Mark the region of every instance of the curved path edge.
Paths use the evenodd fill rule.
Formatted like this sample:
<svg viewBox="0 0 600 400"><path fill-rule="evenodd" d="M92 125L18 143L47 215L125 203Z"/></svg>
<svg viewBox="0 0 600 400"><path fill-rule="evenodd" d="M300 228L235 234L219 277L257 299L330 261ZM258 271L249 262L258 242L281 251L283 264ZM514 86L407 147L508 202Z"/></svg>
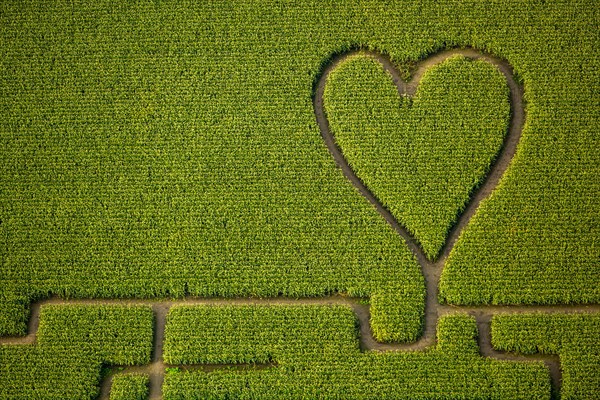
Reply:
<svg viewBox="0 0 600 400"><path fill-rule="evenodd" d="M445 261L461 233L475 213L481 201L488 197L496 187L510 164L516 152L520 140L525 119L523 89L514 78L513 69L507 62L491 55L470 48L446 50L432 55L417 64L410 81L404 82L392 61L385 55L369 50L354 50L334 56L322 71L316 85L313 106L318 126L322 137L337 165L360 193L371 203L388 223L405 241L421 265L428 265L432 263L425 255L417 239L391 213L361 180L349 164L331 132L324 106L323 97L329 75L338 65L351 56L359 54L366 55L377 60L390 75L400 95L413 96L425 71L453 56L460 55L473 60L480 60L490 63L504 76L510 92L510 118L509 127L501 148L480 185L472 192L469 200L464 209L448 233L446 242L437 258L432 262L436 264Z"/></svg>

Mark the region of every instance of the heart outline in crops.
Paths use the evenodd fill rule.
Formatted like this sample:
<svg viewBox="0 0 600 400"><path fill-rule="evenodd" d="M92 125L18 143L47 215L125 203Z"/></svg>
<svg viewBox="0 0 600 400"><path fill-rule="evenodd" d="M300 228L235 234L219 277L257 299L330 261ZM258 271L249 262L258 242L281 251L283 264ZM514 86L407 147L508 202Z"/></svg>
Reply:
<svg viewBox="0 0 600 400"><path fill-rule="evenodd" d="M377 210L392 227L406 242L422 267L433 263L443 265L462 231L475 213L482 200L488 197L496 187L510 165L521 137L525 116L523 101L523 89L517 82L514 76L512 67L505 61L471 48L446 50L430 56L418 63L409 81L404 81L394 63L384 54L369 50L357 49L338 54L332 57L322 70L314 86L313 107L321 135L337 165L356 188ZM444 244L437 257L432 261L428 259L418 241L391 213L377 198L356 174L349 164L331 132L323 103L323 95L329 74L343 61L356 54L367 55L377 60L391 76L400 96L414 96L425 70L440 63L453 56L460 55L473 60L483 60L496 67L504 77L510 92L510 117L509 128L498 154L491 164L481 184L474 190L463 211L449 231Z"/></svg>

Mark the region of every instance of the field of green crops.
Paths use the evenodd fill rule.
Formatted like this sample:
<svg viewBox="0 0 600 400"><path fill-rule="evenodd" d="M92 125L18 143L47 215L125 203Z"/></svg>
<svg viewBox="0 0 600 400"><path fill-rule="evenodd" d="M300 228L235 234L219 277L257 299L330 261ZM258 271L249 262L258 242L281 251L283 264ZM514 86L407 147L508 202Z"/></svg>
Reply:
<svg viewBox="0 0 600 400"><path fill-rule="evenodd" d="M400 97L392 80L377 61L359 56L346 61L335 70L329 78L324 97L325 108L331 128L336 140L354 171L392 213L420 242L426 255L435 259L445 242L448 230L456 221L457 216L464 208L474 187L480 184L490 164L502 146L502 140L507 132L510 112L509 94L504 77L491 65L483 61L471 61L459 56L432 68L423 76L414 97Z"/></svg>
<svg viewBox="0 0 600 400"><path fill-rule="evenodd" d="M146 364L150 362L153 332L153 315L150 307L142 307L61 305L63 306L44 306L40 316L40 323L36 345L0 345L0 399L88 399L98 396L102 365L123 365Z"/></svg>
<svg viewBox="0 0 600 400"><path fill-rule="evenodd" d="M147 376L140 374L123 374L121 375L116 375L113 379L110 394L110 400L145 400L148 395L148 386L149 384Z"/></svg>
<svg viewBox="0 0 600 400"><path fill-rule="evenodd" d="M519 399L544 399L549 391L549 381L543 364L539 362L524 363L499 361L482 358L478 353L475 322L471 317L461 314L444 317L438 325L438 346L425 352L378 353L374 352L360 353L354 329L354 317L348 309L319 307L250 307L180 307L172 310L169 316L165 340L165 358L183 364L237 363L272 361L276 363L276 367L257 370L240 371L224 369L210 375L203 372L172 371L166 375L163 394L166 399L224 399L228 395L234 398L269 399L312 398L395 399L468 398Z"/></svg>
<svg viewBox="0 0 600 400"><path fill-rule="evenodd" d="M424 332L426 283L415 255L370 203L358 193L336 165L321 136L312 105L316 82L333 56L359 47L386 54L407 78L417 62L443 49L469 47L508 61L524 90L526 120L514 160L491 196L484 200L452 249L441 275L438 300L451 306L600 304L600 5L594 0L361 0L353 2L330 0L241 0L236 2L176 0L1 0L0 17L0 399L87 399L96 397L107 367L150 364L153 342L153 314L150 306L43 305L35 344L2 344L2 337L26 335L31 303L51 297L116 299L293 297L301 298L343 294L369 304L372 335L381 342L415 342ZM445 398L550 399L549 374L541 362L507 362L483 358L477 353L475 322L463 314L440 319L437 346L422 353L378 353L359 350L355 318L349 308L197 308L173 307L168 318L163 357L176 365L222 363L275 363L261 370L167 370L163 387L164 398ZM414 98L400 96L381 66L366 56L356 56L339 65L327 82L325 108L333 133L360 178L415 237L429 259L436 259L449 231L498 152L511 115L505 79L490 64L456 57L427 71ZM563 368L563 399L593 399L600 390L600 377L593 367L598 361L600 330L597 321L503 314L492 323L492 343L502 351L558 354ZM148 392L148 375L116 374L111 398L144 398ZM568 326L586 333L570 335Z"/></svg>

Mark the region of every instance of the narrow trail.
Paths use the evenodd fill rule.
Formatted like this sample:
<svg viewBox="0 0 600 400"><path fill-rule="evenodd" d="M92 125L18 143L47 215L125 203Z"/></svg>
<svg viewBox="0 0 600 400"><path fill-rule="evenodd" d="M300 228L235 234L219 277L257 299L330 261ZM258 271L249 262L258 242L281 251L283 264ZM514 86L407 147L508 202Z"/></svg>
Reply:
<svg viewBox="0 0 600 400"><path fill-rule="evenodd" d="M351 308L359 321L359 334L360 346L363 351L423 351L436 344L436 328L439 317L456 312L466 312L476 319L478 330L478 342L481 356L501 360L524 361L543 361L548 368L552 381L553 397L557 397L560 392L562 378L559 357L552 355L521 355L493 350L491 343L490 323L493 315L504 313L600 313L600 304L545 306L534 305L506 306L451 306L438 303L438 289L441 272L450 253L460 234L475 213L482 200L488 197L497 185L511 162L520 139L525 117L522 89L513 77L512 68L504 61L471 49L454 49L437 53L420 62L409 82L404 82L390 59L378 53L361 50L353 51L334 57L323 70L317 83L313 103L316 119L322 136L330 152L343 173L366 199L371 203L387 222L405 241L420 265L426 284L425 324L423 336L416 342L405 344L376 342L370 327L370 311L368 305L363 304L357 299L338 294L329 297L297 298L208 298L187 297L182 299L82 299L66 300L54 297L32 303L27 335L23 337L0 337L0 344L35 344L38 329L40 310L44 305L53 304L70 305L74 304L147 305L152 307L154 315L154 332L152 361L150 365L125 367L120 371L110 373L101 384L99 398L108 400L113 376L118 373L144 373L150 376L150 399L160 399L165 370L169 365L165 364L162 357L166 317L171 306L191 305L344 305ZM428 260L418 242L391 214L356 175L349 165L331 133L323 105L323 93L329 73L348 57L358 53L365 54L378 60L390 74L400 94L413 95L425 70L457 54L473 59L481 59L495 66L504 76L510 91L511 113L510 126L501 150L482 184L473 192L470 202L449 232L447 240L436 260ZM199 369L207 371L225 367L225 365L175 366L184 369ZM276 365L240 365L235 368L268 368Z"/></svg>
<svg viewBox="0 0 600 400"><path fill-rule="evenodd" d="M432 332L426 332L420 340L412 343L382 343L375 340L370 327L370 316L369 305L364 304L358 299L338 294L327 297L299 298L213 298L188 297L183 299L77 299L67 300L57 297L53 297L32 303L27 335L22 337L0 337L0 345L35 344L41 308L46 305L94 305L151 306L154 314L154 333L152 359L151 364L138 366L110 366L113 370L101 383L99 399L108 399L113 378L116 374L127 373L146 373L150 379L150 388L149 399L162 399L161 389L166 367L177 367L181 369L210 371L226 367L233 367L243 369L256 369L277 367L273 364L259 365L250 364L204 365L190 365L182 366L165 364L162 358L166 317L170 308L174 306L213 305L268 305L272 306L283 305L312 305L316 306L343 305L352 309L359 323L359 336L361 351L422 351L436 345L435 324ZM491 345L490 324L492 315L504 313L529 313L534 312L549 313L600 313L600 305L524 306L460 306L438 305L433 313L429 314L428 318L435 316L435 323L440 316L464 311L476 318L479 334L478 340L482 356L501 360L522 361L542 361L548 366L553 383L553 390L558 393L560 389L561 374L558 356L550 355L521 355L493 350Z"/></svg>

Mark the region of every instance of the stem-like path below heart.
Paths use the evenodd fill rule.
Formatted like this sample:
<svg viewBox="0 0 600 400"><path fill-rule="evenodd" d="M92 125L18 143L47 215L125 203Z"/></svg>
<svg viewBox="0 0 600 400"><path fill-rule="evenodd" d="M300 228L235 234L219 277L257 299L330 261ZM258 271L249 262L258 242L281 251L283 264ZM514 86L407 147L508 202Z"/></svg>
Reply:
<svg viewBox="0 0 600 400"><path fill-rule="evenodd" d="M358 50L334 57L322 72L316 86L313 104L318 125L326 145L344 174L404 240L412 251L421 267L426 283L425 328L422 336L417 342L406 344L380 343L373 338L369 322L370 314L368 305L362 304L356 299L341 295L298 299L288 298L203 298L191 297L175 300L147 299L79 299L67 300L55 297L32 303L27 337L0 337L0 344L35 344L39 322L40 308L47 304L150 305L153 310L155 319L152 361L149 365L123 368L122 372L136 372L148 374L150 378L150 399L160 399L166 365L163 361L162 351L167 314L171 306L188 305L343 305L351 307L360 323L360 344L363 351L417 351L424 350L436 344L436 325L440 316L461 311L473 315L477 321L480 352L483 357L516 361L543 361L549 369L555 395L560 392L561 374L558 355L519 355L494 350L491 344L490 323L492 315L503 312L522 313L528 312L563 313L600 312L600 305L516 306L454 306L439 304L437 298L440 275L445 262L460 233L475 213L478 206L495 188L514 156L525 119L522 89L514 79L511 67L504 61L471 49L453 49L436 54L421 62L413 73L411 82L404 83L392 62L380 53ZM342 61L357 52L376 58L391 75L400 94L414 94L421 77L426 69L454 55L460 54L469 58L483 60L495 65L505 77L511 93L511 123L501 151L482 185L474 192L468 205L450 232L438 259L432 262L427 259L417 241L391 214L360 180L349 166L330 131L323 105L323 94L328 74ZM100 398L108 399L112 377L112 373L102 382ZM182 368L208 370L224 367L224 365L178 366Z"/></svg>

